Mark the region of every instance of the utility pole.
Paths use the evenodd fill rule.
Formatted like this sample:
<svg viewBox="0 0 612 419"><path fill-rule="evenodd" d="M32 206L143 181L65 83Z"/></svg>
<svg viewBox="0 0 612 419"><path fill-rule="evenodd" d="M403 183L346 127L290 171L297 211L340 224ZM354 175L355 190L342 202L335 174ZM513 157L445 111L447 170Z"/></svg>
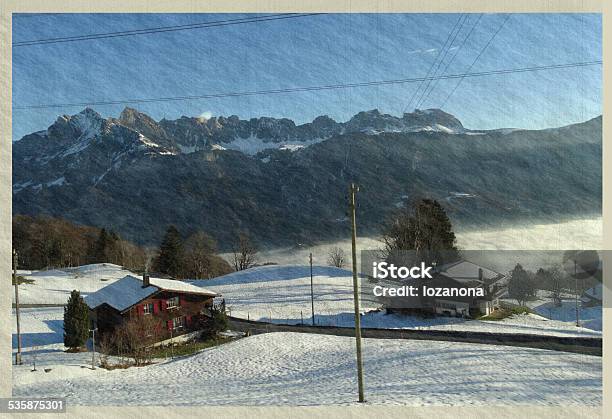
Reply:
<svg viewBox="0 0 612 419"><path fill-rule="evenodd" d="M173 328L171 328L170 331L170 341L171 355L171 359L175 358L174 357L173 352ZM173 326L174 328L174 325Z"/></svg>
<svg viewBox="0 0 612 419"><path fill-rule="evenodd" d="M355 320L356 353L357 357L358 386L359 394L359 402L364 402L364 392L363 373L362 356L361 339L360 316L359 293L359 288L357 272L356 231L356 205L355 196L359 189L354 183L351 183L350 188L350 207L352 226L352 258L353 278L354 298Z"/></svg>
<svg viewBox="0 0 612 419"><path fill-rule="evenodd" d="M311 300L312 320L312 325L315 326L315 317L314 304L313 283L313 261L312 254L311 252L309 256L310 268L310 280L311 296Z"/></svg>
<svg viewBox="0 0 612 419"><path fill-rule="evenodd" d="M577 264L576 260L574 257L574 267L575 287L575 301L576 321L576 327L580 327L579 318L579 309L578 296L579 292L578 287Z"/></svg>
<svg viewBox="0 0 612 419"><path fill-rule="evenodd" d="M92 333L92 361L91 367L93 371L95 368L95 333L98 329L94 325L92 329L88 329L90 330L88 331Z"/></svg>
<svg viewBox="0 0 612 419"><path fill-rule="evenodd" d="M17 352L15 357L15 361L16 365L22 365L21 351L22 353L22 343L20 331L20 310L19 301L18 284L17 273L18 255L15 249L13 249L13 279L15 290L15 302L16 314L17 336Z"/></svg>
<svg viewBox="0 0 612 419"><path fill-rule="evenodd" d="M36 368L36 364L37 354L39 347L37 346L34 347L33 358L33 369L30 371L34 372L37 371Z"/></svg>

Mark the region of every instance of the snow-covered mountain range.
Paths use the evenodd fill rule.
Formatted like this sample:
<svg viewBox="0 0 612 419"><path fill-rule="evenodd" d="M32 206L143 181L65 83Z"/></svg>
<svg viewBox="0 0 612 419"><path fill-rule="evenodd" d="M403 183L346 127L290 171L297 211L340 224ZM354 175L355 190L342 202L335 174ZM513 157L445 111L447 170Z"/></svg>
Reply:
<svg viewBox="0 0 612 419"><path fill-rule="evenodd" d="M295 150L328 139L333 136L359 132L376 135L385 132L404 132L437 131L448 133L464 133L468 132L455 117L438 109L416 110L412 113L405 113L401 118L381 113L376 109L357 113L348 122L337 122L327 116L320 116L308 123L297 125L290 119L265 117L242 120L238 116L204 118L183 116L175 120L162 119L159 123L147 115L127 106L118 117L105 119L90 107L77 114L60 116L46 131L40 131L26 136L18 143L17 150L29 144L37 148L42 144L63 150L46 155L50 158L73 154L83 150L95 139L110 135L133 142L136 147L160 154L192 153L196 151L233 149L251 155L266 149L278 149ZM135 131L138 135L134 135L130 130Z"/></svg>
<svg viewBox="0 0 612 419"><path fill-rule="evenodd" d="M552 220L598 214L601 209L601 116L583 123L547 130L525 130L503 129L483 131L467 130L456 117L437 109L419 110L396 117L375 110L358 113L347 122L337 122L325 115L299 126L289 119L261 118L242 120L236 116L205 118L184 117L158 121L134 109L125 108L118 118L105 118L89 107L78 114L61 116L46 130L29 134L13 144L13 213L54 215L84 224L115 229L128 238L144 244L157 241L168 223L176 223L185 234L200 228L214 234L226 249L237 231L250 231L262 244L285 245L341 236L346 228L346 185L354 180L361 185L362 230L379 233L382 220L405 201L420 196L429 196L444 202L455 223L485 224L521 219Z"/></svg>

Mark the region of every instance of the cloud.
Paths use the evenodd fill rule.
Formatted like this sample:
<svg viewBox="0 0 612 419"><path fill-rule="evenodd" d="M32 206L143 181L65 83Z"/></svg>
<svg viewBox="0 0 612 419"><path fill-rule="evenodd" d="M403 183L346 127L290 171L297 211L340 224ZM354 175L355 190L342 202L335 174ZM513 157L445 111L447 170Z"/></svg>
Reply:
<svg viewBox="0 0 612 419"><path fill-rule="evenodd" d="M412 50L405 52L402 53L406 55L417 54L429 54L437 51L439 49L435 48L432 48L428 49L420 49Z"/></svg>
<svg viewBox="0 0 612 419"><path fill-rule="evenodd" d="M210 111L204 111L197 117L200 121L204 121L210 119L212 116L212 112Z"/></svg>

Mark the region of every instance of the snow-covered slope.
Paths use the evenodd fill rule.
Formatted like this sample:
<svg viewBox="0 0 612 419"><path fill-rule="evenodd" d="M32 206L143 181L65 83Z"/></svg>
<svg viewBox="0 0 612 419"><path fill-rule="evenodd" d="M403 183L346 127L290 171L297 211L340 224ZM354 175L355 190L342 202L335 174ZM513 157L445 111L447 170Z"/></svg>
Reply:
<svg viewBox="0 0 612 419"><path fill-rule="evenodd" d="M84 297L117 280L131 274L131 272L117 265L107 263L87 265L73 268L65 268L61 270L56 270L25 272L19 272L23 276L34 283L22 283L19 287L19 296L21 304L65 304L71 291L77 289Z"/></svg>
<svg viewBox="0 0 612 419"><path fill-rule="evenodd" d="M208 288L223 295L232 316L255 320L292 323L301 322L302 315L306 324L311 324L310 266L283 266L275 265L258 267L233 273L210 280L192 281L196 285ZM313 271L313 285L316 323L328 325L332 317L345 313L351 313L353 309L353 290L352 273L346 270L332 267L314 266ZM364 311L375 308L375 305L365 303L362 307Z"/></svg>
<svg viewBox="0 0 612 419"><path fill-rule="evenodd" d="M88 361L80 354L38 352L39 362L52 369L48 374L41 370L32 373L28 364L13 368L13 397L66 397L70 405L346 405L356 403L354 339L345 337L289 333L273 333L249 337L190 356L145 367L111 371L82 368ZM598 357L535 349L445 342L363 339L365 391L368 404L421 405L600 405L602 400L602 358ZM55 357L55 364L44 361L48 357Z"/></svg>
<svg viewBox="0 0 612 419"><path fill-rule="evenodd" d="M260 321L287 324L312 324L311 307L310 268L306 266L284 266L275 265L254 268L230 274L210 280L193 281L193 283L219 293L224 297L231 315L235 317ZM387 315L381 312L373 311L380 306L376 301L365 301L361 300L362 327L371 328L387 328L457 330L488 332L539 334L561 336L601 336L601 332L583 327L578 328L570 321L551 320L537 315L513 316L500 321L483 321L441 317L430 319L424 319L419 317ZM313 289L315 316L315 324L329 326L354 327L353 288L351 271L330 267L314 266L313 271Z"/></svg>
<svg viewBox="0 0 612 419"><path fill-rule="evenodd" d="M286 265L272 265L253 268L209 280L195 280L189 282L203 289L222 294L230 314L235 317L254 320L288 324L311 323L310 266ZM431 319L408 316L386 315L375 310L379 307L377 301L361 301L362 326L369 328L389 328L459 330L506 333L530 333L561 336L601 336L601 308L582 308L581 313L584 327L577 328L574 323L575 310L566 307L565 311L548 311L545 299L534 305L534 310L541 315L515 316L499 321L481 321L442 317ZM132 273L116 265L110 264L94 264L64 270L20 272L23 277L35 282L20 284L20 303L25 304L65 304L71 291L76 288L85 297ZM313 266L313 291L315 311L315 324L345 327L352 327L354 323L352 275L350 271L333 267ZM162 286L190 286L184 282L152 279L152 284Z"/></svg>
<svg viewBox="0 0 612 419"><path fill-rule="evenodd" d="M162 362L147 367L108 371L102 369L90 370L91 353L66 353L63 343L63 308L26 308L21 310L21 325L24 365L13 367L13 396L66 397L70 404L101 405L343 405L355 403L354 360L354 340L346 337L288 333L275 333L255 336L203 351L195 355ZM367 400L373 404L420 405L509 405L524 404L551 405L599 405L601 401L601 358L546 350L446 342L363 339ZM223 289L232 313L250 313L251 318L267 316L272 310L274 321L299 322L298 312L309 310L310 287L309 266L272 266L243 271L213 280L199 281L214 290ZM59 271L19 273L36 282L20 285L21 294L33 301L48 301L49 295L64 303L71 289L94 290L122 277L126 271L115 265L99 264ZM434 322L373 312L363 316L364 327L397 327L440 328L460 330L516 331L552 334L564 333L558 323L532 316L500 322L464 322L458 319L438 319ZM349 271L325 267L314 267L315 309L319 314L328 309L327 315L320 318L323 323L344 322L347 326L352 320L351 278ZM13 352L17 347L15 324L13 316ZM33 361L37 366L37 372L31 372Z"/></svg>

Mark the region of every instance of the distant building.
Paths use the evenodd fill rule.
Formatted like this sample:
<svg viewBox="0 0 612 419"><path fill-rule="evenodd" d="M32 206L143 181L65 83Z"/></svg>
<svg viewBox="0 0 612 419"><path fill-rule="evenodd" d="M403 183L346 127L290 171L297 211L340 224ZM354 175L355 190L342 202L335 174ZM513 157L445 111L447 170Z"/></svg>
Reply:
<svg viewBox="0 0 612 419"><path fill-rule="evenodd" d="M449 300L442 298L435 298L435 304L436 314L440 314L454 316L470 316L475 312L484 315L488 315L495 309L499 307L499 297L505 292L507 280L506 276L502 274L487 268L465 260L444 265L438 268L431 286L449 286L479 287L483 288L486 296L472 299L468 298L457 300Z"/></svg>
<svg viewBox="0 0 612 419"><path fill-rule="evenodd" d="M454 288L459 289L482 288L484 292L484 297L441 297L420 297L420 307L409 309L387 307L387 312L414 313L421 313L457 317L476 317L480 315L487 315L499 307L499 298L506 292L507 277L500 273L466 260L462 260L436 267L432 279L420 282L418 286L425 285L430 288ZM399 307L396 303L393 307Z"/></svg>
<svg viewBox="0 0 612 419"><path fill-rule="evenodd" d="M130 319L149 316L156 321L156 337L159 341L196 330L210 317L210 310L213 304L213 300L219 294L182 281L149 277L145 275L142 279L129 275L91 294L87 295L84 299L90 310L90 317L98 329L100 334L112 332L119 326Z"/></svg>

